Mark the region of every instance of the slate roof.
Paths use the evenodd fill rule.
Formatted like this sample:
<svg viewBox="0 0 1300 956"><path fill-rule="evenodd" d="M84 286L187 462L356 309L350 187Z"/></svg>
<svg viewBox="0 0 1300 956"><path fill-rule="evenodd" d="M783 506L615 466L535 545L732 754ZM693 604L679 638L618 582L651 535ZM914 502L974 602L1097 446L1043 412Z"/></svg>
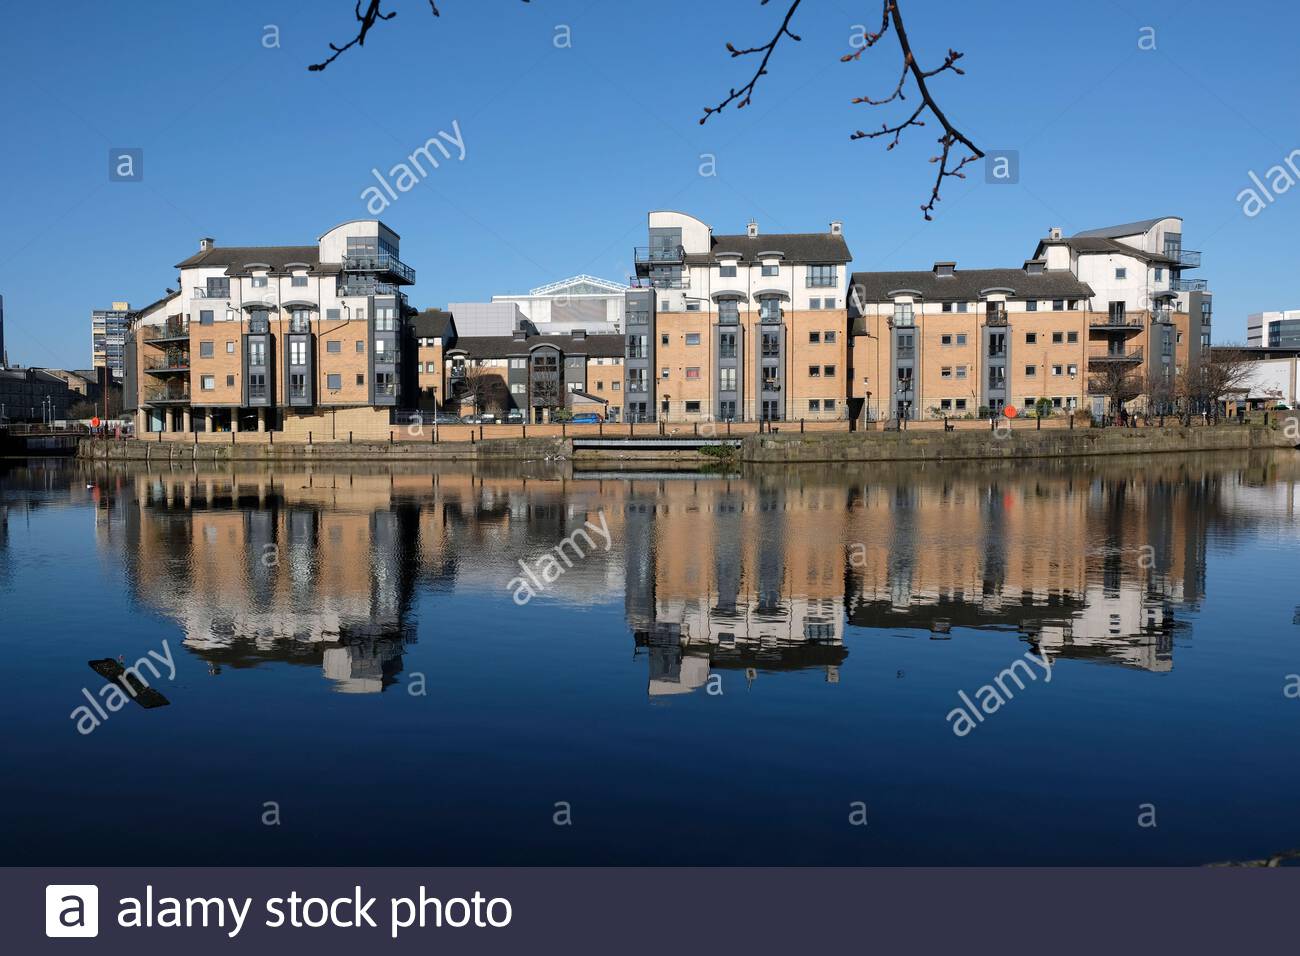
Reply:
<svg viewBox="0 0 1300 956"><path fill-rule="evenodd" d="M463 350L470 358L483 359L528 355L533 348L542 344L554 346L567 355L584 355L590 357L622 357L624 353L624 339L622 335L598 334L579 339L571 335L530 335L522 341L511 336L471 336L457 337L449 350Z"/></svg>
<svg viewBox="0 0 1300 956"><path fill-rule="evenodd" d="M415 335L419 338L443 338L454 328L453 314L440 309L426 309L413 316L411 320Z"/></svg>
<svg viewBox="0 0 1300 956"><path fill-rule="evenodd" d="M810 234L769 234L752 237L747 235L713 235L709 254L688 254L685 261L689 265L710 265L724 260L718 257L726 253L739 253L743 264L755 264L761 254L767 252L782 252L786 263L837 264L850 262L852 257L843 236L826 232Z"/></svg>
<svg viewBox="0 0 1300 956"><path fill-rule="evenodd" d="M1140 234L1146 232L1163 219L1177 217L1159 217L1155 218L1077 232L1073 238L1115 238Z"/></svg>
<svg viewBox="0 0 1300 956"><path fill-rule="evenodd" d="M981 297L983 291L991 289L1010 289L1015 298L1090 298L1093 290L1068 270L1046 270L1038 274L1027 273L1023 268L955 270L951 277L938 277L933 270L900 272L854 272L851 277L851 286L864 302L891 301L892 294L900 290L913 290L929 301L973 301Z"/></svg>
<svg viewBox="0 0 1300 956"><path fill-rule="evenodd" d="M298 246L214 247L208 250L203 250L177 264L175 268L226 268L226 275L247 274L247 265L253 263L263 263L269 266L272 273L285 273L289 264L306 263L312 271L320 270L319 249L317 245Z"/></svg>
<svg viewBox="0 0 1300 956"><path fill-rule="evenodd" d="M1148 252L1110 238L1089 236L1074 236L1057 240L1041 239L1035 256L1041 255L1043 249L1049 245L1064 244L1077 253L1110 254L1126 255L1148 263L1178 265L1176 261L1161 254Z"/></svg>

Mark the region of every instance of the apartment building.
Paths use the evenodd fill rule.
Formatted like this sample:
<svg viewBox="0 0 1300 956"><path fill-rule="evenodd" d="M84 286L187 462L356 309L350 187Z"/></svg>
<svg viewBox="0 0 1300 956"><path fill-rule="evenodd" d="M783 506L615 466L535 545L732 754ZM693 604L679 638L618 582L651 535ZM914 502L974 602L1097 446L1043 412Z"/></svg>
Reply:
<svg viewBox="0 0 1300 956"><path fill-rule="evenodd" d="M866 418L891 420L999 414L1008 406L1029 410L1042 401L1059 411L1088 408L1096 415L1104 414L1105 396L1092 394L1092 375L1105 367L1128 370L1135 385L1161 381L1171 386L1177 371L1209 345L1212 300L1203 280L1183 279L1183 270L1199 265L1200 253L1181 250L1181 219L1164 217L1066 236L1053 228L1020 268L962 270L953 262L937 262L927 271L854 273L849 298L852 344L850 398L861 399Z"/></svg>
<svg viewBox="0 0 1300 956"><path fill-rule="evenodd" d="M754 221L743 235L715 234L709 225L682 212L650 212L648 245L634 250L635 287L626 293L624 409L625 420L674 422L819 419L844 419L847 414L847 296L850 255L840 222L832 222L827 232L762 234Z"/></svg>
<svg viewBox="0 0 1300 956"><path fill-rule="evenodd" d="M544 333L567 333L576 328L584 329L590 333L620 332L623 318L627 285L588 275L581 274L531 289L527 294L493 295L492 302L516 305L524 318L530 320Z"/></svg>
<svg viewBox="0 0 1300 956"><path fill-rule="evenodd" d="M210 237L201 240L198 252L179 263L179 289L132 315L124 352L128 395L134 396L138 432L284 431L292 438L349 432L386 436L393 408L415 405L415 394L406 395L402 383L415 387L413 350L403 350L411 311L403 288L414 284L415 272L399 259L399 236L378 220L355 220L334 227L309 246L220 247Z"/></svg>
<svg viewBox="0 0 1300 956"><path fill-rule="evenodd" d="M123 380L125 369L124 359L126 338L129 328L130 307L128 302L114 302L111 309L91 311L92 337L92 368L109 368L113 382L120 384Z"/></svg>

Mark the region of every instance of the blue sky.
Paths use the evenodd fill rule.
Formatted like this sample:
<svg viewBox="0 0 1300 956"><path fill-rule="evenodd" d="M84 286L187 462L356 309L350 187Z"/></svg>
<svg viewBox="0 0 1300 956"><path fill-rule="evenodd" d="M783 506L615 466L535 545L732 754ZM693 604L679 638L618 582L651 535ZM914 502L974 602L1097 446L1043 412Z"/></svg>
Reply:
<svg viewBox="0 0 1300 956"><path fill-rule="evenodd" d="M1294 46L1300 15L1292 2L1241 4L1229 15L1209 0L1051 4L906 1L907 26L923 65L937 65L950 45L964 52L965 74L932 81L947 114L980 146L1020 150L1021 182L987 185L980 165L965 182L949 182L932 224L919 215L933 176L933 129L911 130L894 152L848 134L898 117L898 107L852 106L854 95L886 95L897 78L899 59L891 39L852 64L840 64L854 26L878 17L876 0L804 0L794 25L804 42L781 44L749 107L697 124L702 108L749 78L753 63L729 58L723 44L753 45L771 37L785 2L658 0L443 0L437 21L422 0L385 0L399 15L320 74L304 68L355 31L350 0L227 0L221 4L49 0L29 7L0 34L4 146L0 151L0 282L10 359L26 365L89 366L89 312L122 298L143 305L176 281L174 266L210 234L221 244L307 244L337 222L366 215L361 198L373 166L386 170L439 131L460 124L466 159L445 163L381 215L402 237L403 258L419 271L411 302L422 307L522 290L579 272L625 279L649 209L680 208L729 233L756 217L763 231L819 231L841 218L857 269L907 269L955 258L960 268L1019 265L1050 225L1072 231L1158 215L1185 217L1185 247L1204 251L1203 275L1216 295L1215 341L1243 339L1248 312L1299 306L1295 227L1300 218L1300 188L1279 196L1254 218L1244 215L1237 194L1300 145ZM108 182L109 147L143 148L144 182ZM716 176L700 176L701 154L716 155ZM1138 48L1142 28L1154 27L1155 51ZM279 48L263 47L268 23L279 29ZM569 48L554 42L561 24L571 30Z"/></svg>

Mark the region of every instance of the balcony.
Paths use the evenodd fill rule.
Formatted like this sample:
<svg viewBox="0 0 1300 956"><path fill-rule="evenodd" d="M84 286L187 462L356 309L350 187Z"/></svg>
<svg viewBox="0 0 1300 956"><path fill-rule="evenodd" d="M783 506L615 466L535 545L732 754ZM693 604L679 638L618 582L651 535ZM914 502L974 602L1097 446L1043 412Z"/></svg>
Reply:
<svg viewBox="0 0 1300 956"><path fill-rule="evenodd" d="M1093 315L1089 318L1090 329L1100 331L1123 331L1127 332L1140 331L1144 326L1143 320L1145 313L1126 313L1120 314Z"/></svg>
<svg viewBox="0 0 1300 956"><path fill-rule="evenodd" d="M190 369L190 354L186 351L171 349L162 355L155 358L146 359L143 366L143 371L160 377L175 374L187 373Z"/></svg>
<svg viewBox="0 0 1300 956"><path fill-rule="evenodd" d="M680 245L674 246L660 246L634 247L634 260L638 267L656 264L680 264L684 262L685 256L684 247Z"/></svg>
<svg viewBox="0 0 1300 956"><path fill-rule="evenodd" d="M1175 249L1166 249L1164 255L1169 258L1180 267L1185 268L1197 268L1201 266L1202 258L1202 253L1198 251Z"/></svg>
<svg viewBox="0 0 1300 956"><path fill-rule="evenodd" d="M164 347L168 344L180 341L189 341L189 323L182 317L170 317L160 326L144 326L141 331L141 341L147 344Z"/></svg>
<svg viewBox="0 0 1300 956"><path fill-rule="evenodd" d="M897 350L897 358L901 360L907 360L914 359L916 352L914 346L900 346Z"/></svg>
<svg viewBox="0 0 1300 956"><path fill-rule="evenodd" d="M230 291L229 286L221 288L193 287L192 298L199 299L230 299Z"/></svg>
<svg viewBox="0 0 1300 956"><path fill-rule="evenodd" d="M1088 363L1126 363L1139 364L1143 359L1143 350L1141 346L1130 349L1123 349L1109 348L1105 350L1090 350L1088 354Z"/></svg>
<svg viewBox="0 0 1300 956"><path fill-rule="evenodd" d="M342 266L345 273L370 273L388 275L399 285L410 285L415 283L415 271L395 256L386 253L366 256L349 256L344 258Z"/></svg>
<svg viewBox="0 0 1300 956"><path fill-rule="evenodd" d="M1205 279L1171 279L1169 287L1171 291L1180 292L1206 291L1208 287L1208 281Z"/></svg>
<svg viewBox="0 0 1300 956"><path fill-rule="evenodd" d="M838 284L837 276L806 276L806 288L836 288Z"/></svg>
<svg viewBox="0 0 1300 956"><path fill-rule="evenodd" d="M1003 310L988 312L985 316L985 325L991 327L1005 327L1008 322L1007 313Z"/></svg>
<svg viewBox="0 0 1300 956"><path fill-rule="evenodd" d="M391 282L382 282L368 278L356 277L338 281L338 295L404 295L402 289Z"/></svg>
<svg viewBox="0 0 1300 956"><path fill-rule="evenodd" d="M189 403L191 395L189 381L172 381L157 386L144 388L143 399L146 404L156 405Z"/></svg>

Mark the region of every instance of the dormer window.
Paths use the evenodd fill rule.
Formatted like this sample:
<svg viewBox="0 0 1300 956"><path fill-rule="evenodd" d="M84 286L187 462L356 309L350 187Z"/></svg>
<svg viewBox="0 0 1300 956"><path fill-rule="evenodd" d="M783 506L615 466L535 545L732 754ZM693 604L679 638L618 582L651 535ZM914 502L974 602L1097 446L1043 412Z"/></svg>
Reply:
<svg viewBox="0 0 1300 956"><path fill-rule="evenodd" d="M1045 264L1043 260L1029 260L1024 263L1024 271L1030 275L1040 275L1043 273Z"/></svg>
<svg viewBox="0 0 1300 956"><path fill-rule="evenodd" d="M936 277L947 278L953 277L955 273L955 262L936 262L934 265L934 273Z"/></svg>

